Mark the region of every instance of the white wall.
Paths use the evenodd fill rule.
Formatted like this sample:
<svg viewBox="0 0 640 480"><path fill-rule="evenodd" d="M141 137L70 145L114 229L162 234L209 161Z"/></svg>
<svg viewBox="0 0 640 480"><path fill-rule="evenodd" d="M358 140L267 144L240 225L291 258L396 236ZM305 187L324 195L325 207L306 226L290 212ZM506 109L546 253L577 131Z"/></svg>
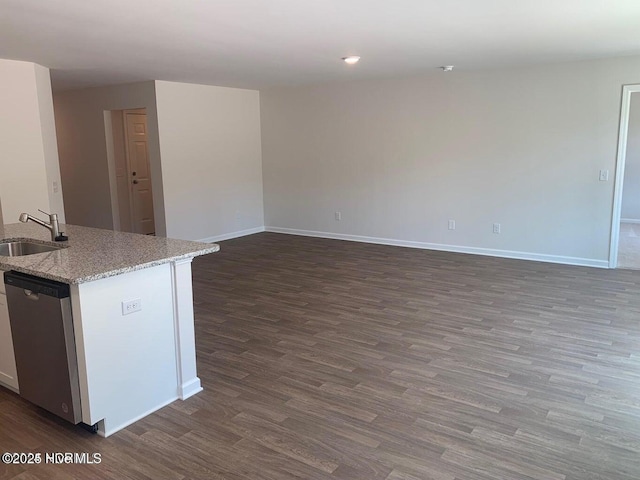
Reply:
<svg viewBox="0 0 640 480"><path fill-rule="evenodd" d="M633 93L631 97L631 103L625 165L622 206L621 216L623 221L631 221L640 223L640 93Z"/></svg>
<svg viewBox="0 0 640 480"><path fill-rule="evenodd" d="M0 59L0 162L0 194L2 209L1 218L8 223L17 223L20 212L26 212L42 216L37 209L59 214L60 221L65 221L56 144L56 134L53 116L49 70L33 63ZM57 192L52 188L55 181L58 185Z"/></svg>
<svg viewBox="0 0 640 480"><path fill-rule="evenodd" d="M68 222L72 224L109 229L113 229L113 220L105 128L105 111L139 108L147 108L149 134L148 138L153 187L154 211L157 235L165 236L165 227L162 182L156 113L155 88L154 81L68 91L58 93L54 96L55 116L58 133L58 143L60 158L60 164Z"/></svg>
<svg viewBox="0 0 640 480"><path fill-rule="evenodd" d="M164 184L167 236L193 240L217 240L262 228L264 224L263 207L259 96L258 91L160 81L156 81L156 94L160 146Z"/></svg>
<svg viewBox="0 0 640 480"><path fill-rule="evenodd" d="M261 113L266 229L528 258L606 266L608 257L619 114L622 84L640 83L640 56L617 59L504 70L437 72L427 76L402 79L366 81L320 86L274 89L261 91ZM609 182L598 181L599 169L610 170ZM502 234L492 234L492 223L501 223ZM447 230L448 219L456 220L456 230ZM342 212L342 221L333 220L335 211Z"/></svg>
<svg viewBox="0 0 640 480"><path fill-rule="evenodd" d="M117 202L111 202L115 189L110 190L107 145L105 134L105 117L110 124L111 115L104 116L105 111L147 107L156 230L158 235L189 239L217 239L263 227L262 178L260 131L259 96L257 91L158 81L69 91L56 94L54 99L59 141L60 161L69 223L110 229L114 228L112 211Z"/></svg>

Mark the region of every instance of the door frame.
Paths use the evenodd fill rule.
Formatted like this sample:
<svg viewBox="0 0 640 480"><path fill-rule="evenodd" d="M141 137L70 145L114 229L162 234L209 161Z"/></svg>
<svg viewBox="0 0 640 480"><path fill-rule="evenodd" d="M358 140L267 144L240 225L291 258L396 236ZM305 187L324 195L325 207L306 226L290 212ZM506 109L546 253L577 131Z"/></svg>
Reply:
<svg viewBox="0 0 640 480"><path fill-rule="evenodd" d="M615 179L613 200L612 221L610 238L609 261L609 268L616 268L619 246L620 226L624 178L629 120L632 94L640 92L640 84L623 85L620 117Z"/></svg>
<svg viewBox="0 0 640 480"><path fill-rule="evenodd" d="M124 138L124 154L126 165L126 171L128 188L131 187L131 178L129 164L129 157L126 126L126 113L147 115L147 125L149 120L148 110L147 107L133 107L131 108L123 108L108 110L103 110L108 174L112 215L113 229L117 231L121 231L122 224L120 216L120 199L118 194L117 183L115 151L113 126L112 121L112 115L115 113L122 115L122 126ZM158 223L156 219L156 206L154 201L154 222L156 225L156 235L158 230ZM132 200L130 195L128 208L130 212L130 216L132 219ZM151 167L148 172L153 179ZM151 164L151 158L149 160Z"/></svg>
<svg viewBox="0 0 640 480"><path fill-rule="evenodd" d="M129 137L127 119L127 115L143 115L146 117L147 127L147 153L148 151L148 117L146 107L131 109L125 109L122 111L123 115L124 140L125 146L125 156L129 193L129 212L131 224L131 230L136 234L135 215L133 188L132 183L134 179L131 174L131 154L129 146ZM148 158L148 171L150 179L150 183L152 186L152 175L151 171L150 158ZM154 224L155 222L155 211L154 213Z"/></svg>

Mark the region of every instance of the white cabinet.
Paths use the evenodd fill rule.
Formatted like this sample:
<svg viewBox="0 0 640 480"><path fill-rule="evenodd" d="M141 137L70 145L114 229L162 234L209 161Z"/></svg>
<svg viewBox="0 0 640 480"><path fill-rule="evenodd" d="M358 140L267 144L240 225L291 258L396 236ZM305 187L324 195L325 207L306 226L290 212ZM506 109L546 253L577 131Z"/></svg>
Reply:
<svg viewBox="0 0 640 480"><path fill-rule="evenodd" d="M0 384L8 387L16 391L18 390L18 383L12 338L4 283L0 274Z"/></svg>
<svg viewBox="0 0 640 480"><path fill-rule="evenodd" d="M98 434L108 436L179 398L185 399L203 390L196 369L192 286L190 258L92 281L70 285L82 409L82 421L89 425L99 423ZM135 300L141 308L133 313L123 313L123 304Z"/></svg>

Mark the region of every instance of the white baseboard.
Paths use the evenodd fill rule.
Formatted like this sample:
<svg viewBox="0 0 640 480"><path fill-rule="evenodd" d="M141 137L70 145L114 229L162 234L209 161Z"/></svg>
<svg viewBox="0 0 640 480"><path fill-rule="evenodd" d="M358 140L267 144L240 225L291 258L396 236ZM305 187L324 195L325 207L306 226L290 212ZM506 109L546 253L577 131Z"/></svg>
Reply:
<svg viewBox="0 0 640 480"><path fill-rule="evenodd" d="M621 218L621 223L640 224L640 219Z"/></svg>
<svg viewBox="0 0 640 480"><path fill-rule="evenodd" d="M19 394L18 386L14 386L14 384L18 384L17 383L16 379L2 372L0 372L0 387L4 387L14 392Z"/></svg>
<svg viewBox="0 0 640 480"><path fill-rule="evenodd" d="M342 234L267 226L264 231L270 232L314 237L379 244L404 247L451 252L498 257L536 261L581 266L586 266L600 268L609 268L608 260L602 260L562 256L505 250L430 243L424 242L407 241L394 239Z"/></svg>
<svg viewBox="0 0 640 480"><path fill-rule="evenodd" d="M203 391L199 377L197 377L187 382L182 384L179 388L180 399L185 400L190 397L202 391Z"/></svg>
<svg viewBox="0 0 640 480"><path fill-rule="evenodd" d="M143 413L119 425L112 427L107 428L105 419L99 422L98 434L103 437L107 437L129 426L147 416L172 403L178 399L177 395L175 398L171 398L163 402Z"/></svg>
<svg viewBox="0 0 640 480"><path fill-rule="evenodd" d="M204 238L196 241L206 243L212 243L220 241L227 240L240 237L257 233L265 232L265 226L258 227L239 231L232 232L225 234Z"/></svg>

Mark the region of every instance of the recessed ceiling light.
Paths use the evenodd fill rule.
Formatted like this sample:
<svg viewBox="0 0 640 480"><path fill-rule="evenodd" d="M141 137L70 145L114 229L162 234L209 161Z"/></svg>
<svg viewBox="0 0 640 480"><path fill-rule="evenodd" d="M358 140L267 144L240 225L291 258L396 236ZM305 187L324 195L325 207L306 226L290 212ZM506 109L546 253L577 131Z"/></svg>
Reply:
<svg viewBox="0 0 640 480"><path fill-rule="evenodd" d="M447 66L442 66L438 68L442 69L445 72L451 72L454 68L454 66L453 65L449 65Z"/></svg>
<svg viewBox="0 0 640 480"><path fill-rule="evenodd" d="M360 59L360 57L358 56L346 56L348 57L343 57L342 60L346 63L350 65L356 64Z"/></svg>

